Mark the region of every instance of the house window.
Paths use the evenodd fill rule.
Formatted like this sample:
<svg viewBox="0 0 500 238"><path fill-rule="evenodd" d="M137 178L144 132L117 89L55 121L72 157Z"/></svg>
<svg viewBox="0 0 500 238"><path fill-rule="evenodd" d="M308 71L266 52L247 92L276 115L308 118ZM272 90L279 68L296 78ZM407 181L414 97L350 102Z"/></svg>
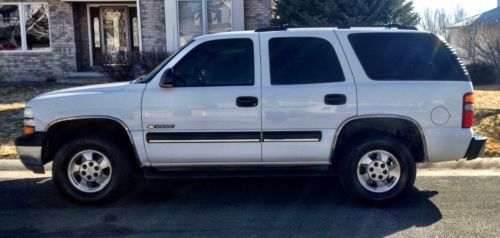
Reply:
<svg viewBox="0 0 500 238"><path fill-rule="evenodd" d="M101 47L100 36L100 21L98 17L94 17L93 20L93 27L94 33L93 31L94 37L94 48L99 48Z"/></svg>
<svg viewBox="0 0 500 238"><path fill-rule="evenodd" d="M133 43L133 47L138 48L139 46L139 36L138 21L137 17L133 17L132 20L132 29Z"/></svg>
<svg viewBox="0 0 500 238"><path fill-rule="evenodd" d="M8 3L10 4L0 4L0 51L42 51L50 49L49 22L48 8L47 4L19 4Z"/></svg>
<svg viewBox="0 0 500 238"><path fill-rule="evenodd" d="M179 42L181 46L185 44L195 37L205 34L229 31L232 31L232 4L231 0L178 0L178 6Z"/></svg>
<svg viewBox="0 0 500 238"><path fill-rule="evenodd" d="M22 46L21 38L19 6L17 5L0 5L0 51L13 50L21 50Z"/></svg>

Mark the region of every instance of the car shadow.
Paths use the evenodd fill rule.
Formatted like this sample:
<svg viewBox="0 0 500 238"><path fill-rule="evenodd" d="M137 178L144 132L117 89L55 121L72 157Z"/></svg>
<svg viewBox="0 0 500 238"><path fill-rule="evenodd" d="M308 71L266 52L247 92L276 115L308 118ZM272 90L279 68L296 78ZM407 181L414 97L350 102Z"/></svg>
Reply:
<svg viewBox="0 0 500 238"><path fill-rule="evenodd" d="M180 236L288 236L359 236L382 237L413 227L424 227L434 224L442 218L441 212L429 199L439 193L432 191L421 191L415 188L399 199L391 203L380 205L369 204L354 200L344 192L337 178L234 178L229 179L157 180L142 180L133 185L131 191L119 201L105 206L81 206L68 202L57 193L50 179L27 179L4 181L0 182L0 202L0 210L11 214L8 224L14 224L8 228L0 228L4 234L18 234L41 236L56 236L60 234L75 236L92 235L89 230L110 235L174 234ZM96 222L71 223L59 224L66 217L76 216L90 217ZM4 218L0 218L0 224L5 224ZM33 224L28 227L19 224ZM32 214L28 218L22 214ZM33 220L32 223L23 219Z"/></svg>

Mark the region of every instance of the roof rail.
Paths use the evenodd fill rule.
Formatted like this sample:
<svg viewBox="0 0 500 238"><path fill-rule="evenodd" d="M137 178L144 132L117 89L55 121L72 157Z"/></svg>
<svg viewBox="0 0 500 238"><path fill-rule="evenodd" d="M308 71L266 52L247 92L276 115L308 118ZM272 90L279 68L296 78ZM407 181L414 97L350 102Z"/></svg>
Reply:
<svg viewBox="0 0 500 238"><path fill-rule="evenodd" d="M384 25L350 25L352 26L343 25L336 27L339 29L349 29L353 27L370 27L385 28L389 29L394 28L402 30L418 30L418 28L413 26L407 26L399 24L388 24ZM273 26L261 28L256 29L255 32L261 32L280 31L284 31L290 28L294 28L298 27L297 25L293 24L285 24L281 26Z"/></svg>
<svg viewBox="0 0 500 238"><path fill-rule="evenodd" d="M289 28L293 28L298 26L294 24L283 24L285 25L277 26L273 26L261 28L256 29L255 32L261 32L278 31L283 31L288 29Z"/></svg>
<svg viewBox="0 0 500 238"><path fill-rule="evenodd" d="M385 25L362 25L344 26L339 26L338 29L349 29L353 27L381 27L391 29L389 28L394 28L402 30L418 30L418 28L413 26L407 26L399 24L387 24Z"/></svg>

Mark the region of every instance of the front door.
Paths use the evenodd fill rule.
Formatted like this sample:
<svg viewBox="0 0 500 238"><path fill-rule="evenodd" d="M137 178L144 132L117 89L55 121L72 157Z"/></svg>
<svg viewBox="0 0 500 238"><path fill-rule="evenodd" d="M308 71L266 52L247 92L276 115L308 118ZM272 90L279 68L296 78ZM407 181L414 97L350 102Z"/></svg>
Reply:
<svg viewBox="0 0 500 238"><path fill-rule="evenodd" d="M146 150L149 159L154 166L191 164L204 165L254 163L261 162L261 94L259 41L258 36L236 35L231 35L232 39L223 35L221 39L212 40L198 39L186 47L179 55L175 57L153 81L149 82L143 96L142 119ZM172 68L176 79L176 83L173 88L159 88L159 78L166 68Z"/></svg>
<svg viewBox="0 0 500 238"><path fill-rule="evenodd" d="M125 55L138 50L138 30L137 13L135 7L119 6L104 6L100 7L91 7L89 8L91 20L90 19L91 40L92 44L91 47L93 58L93 65L100 65L110 60L115 56L120 55Z"/></svg>

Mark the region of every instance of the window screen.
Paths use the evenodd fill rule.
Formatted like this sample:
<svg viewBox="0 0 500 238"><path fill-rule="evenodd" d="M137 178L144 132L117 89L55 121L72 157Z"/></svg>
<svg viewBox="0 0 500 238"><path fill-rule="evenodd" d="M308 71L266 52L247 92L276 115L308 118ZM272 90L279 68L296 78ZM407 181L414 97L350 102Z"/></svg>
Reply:
<svg viewBox="0 0 500 238"><path fill-rule="evenodd" d="M269 41L269 48L271 84L276 85L308 84L321 83L338 82L345 81L341 66L335 51L331 43L323 39L310 37L296 37L294 38L274 38Z"/></svg>
<svg viewBox="0 0 500 238"><path fill-rule="evenodd" d="M229 39L227 40L216 40L203 43L190 51L174 68L175 77L177 82L181 84L176 86L229 86L254 85L254 49L252 39Z"/></svg>
<svg viewBox="0 0 500 238"><path fill-rule="evenodd" d="M442 42L439 38L431 34L411 33L358 33L349 35L349 40L368 77L375 80L414 80L465 81L470 80L458 58L446 43Z"/></svg>

